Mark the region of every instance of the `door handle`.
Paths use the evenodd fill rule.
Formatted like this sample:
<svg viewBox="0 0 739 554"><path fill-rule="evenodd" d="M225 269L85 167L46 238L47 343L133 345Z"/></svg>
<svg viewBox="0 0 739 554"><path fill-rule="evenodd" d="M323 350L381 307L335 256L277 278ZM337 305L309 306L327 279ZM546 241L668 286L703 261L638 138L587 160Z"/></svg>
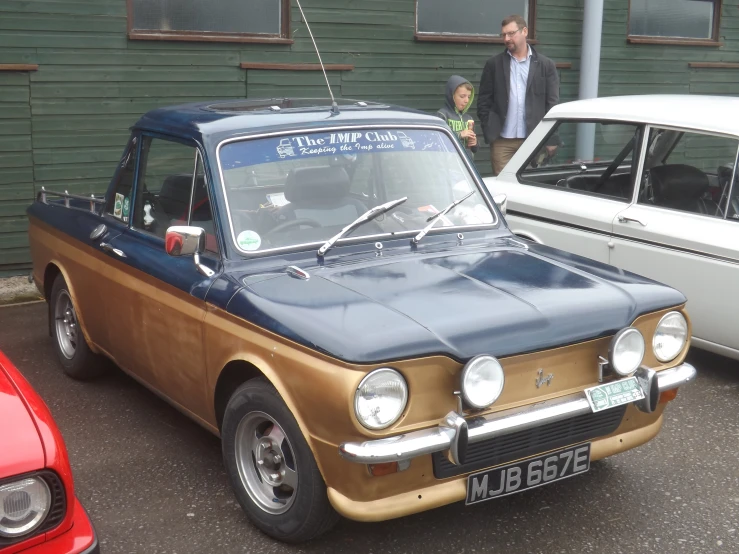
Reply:
<svg viewBox="0 0 739 554"><path fill-rule="evenodd" d="M115 254L116 255L123 258L127 257L126 255L122 250L115 248L111 245L110 244L105 242L101 242L99 246L106 252Z"/></svg>
<svg viewBox="0 0 739 554"><path fill-rule="evenodd" d="M631 222L632 222L638 223L646 228L647 224L638 219L624 216L620 215L617 216L618 221L622 223Z"/></svg>

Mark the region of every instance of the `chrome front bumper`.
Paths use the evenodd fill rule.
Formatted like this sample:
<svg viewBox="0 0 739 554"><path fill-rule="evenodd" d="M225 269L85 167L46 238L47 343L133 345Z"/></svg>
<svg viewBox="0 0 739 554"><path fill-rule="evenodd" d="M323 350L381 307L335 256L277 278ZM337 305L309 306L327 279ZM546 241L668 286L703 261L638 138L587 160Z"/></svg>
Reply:
<svg viewBox="0 0 739 554"><path fill-rule="evenodd" d="M351 442L340 444L339 450L342 457L356 463L373 464L402 461L436 452L449 450L453 461L461 464L468 444L474 443L593 412L584 392L526 406L474 418L469 423L457 412L450 412L437 427L421 430L386 438L362 442ZM692 365L685 363L673 368L657 372L642 367L636 375L647 397L643 400L636 402L638 408L647 412L654 411L660 393L677 388L694 380L698 373Z"/></svg>

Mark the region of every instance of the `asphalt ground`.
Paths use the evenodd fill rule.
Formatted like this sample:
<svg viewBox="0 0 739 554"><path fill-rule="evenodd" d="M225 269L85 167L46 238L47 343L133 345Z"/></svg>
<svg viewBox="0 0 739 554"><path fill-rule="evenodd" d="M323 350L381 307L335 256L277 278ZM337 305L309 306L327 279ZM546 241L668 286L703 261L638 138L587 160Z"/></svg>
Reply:
<svg viewBox="0 0 739 554"><path fill-rule="evenodd" d="M343 520L328 534L308 544L293 547L271 540L250 525L230 490L221 460L220 441L116 368L94 382L78 383L62 375L48 332L45 303L0 308L0 347L45 399L65 438L75 478L76 492L95 524L103 553L240 553L244 552L461 553L485 552L526 553L739 553L739 362L695 350L688 357L700 372L695 383L681 390L667 411L662 432L646 445L594 464L585 475L468 508L460 503L389 522L366 524Z"/></svg>

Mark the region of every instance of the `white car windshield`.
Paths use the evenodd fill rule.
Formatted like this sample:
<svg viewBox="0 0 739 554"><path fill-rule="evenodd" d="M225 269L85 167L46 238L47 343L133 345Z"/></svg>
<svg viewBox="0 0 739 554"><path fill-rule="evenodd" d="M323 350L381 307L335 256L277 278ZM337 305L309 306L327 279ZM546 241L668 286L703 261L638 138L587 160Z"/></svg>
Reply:
<svg viewBox="0 0 739 554"><path fill-rule="evenodd" d="M455 228L496 224L497 219L481 193L452 140L443 132L426 129L374 128L294 134L226 143L218 150L233 238L240 251L249 252L322 243L370 209L390 201L407 197L405 202L348 233L345 238L406 233L410 236L428 225L428 218L473 191L470 197L440 217L431 233L450 231Z"/></svg>

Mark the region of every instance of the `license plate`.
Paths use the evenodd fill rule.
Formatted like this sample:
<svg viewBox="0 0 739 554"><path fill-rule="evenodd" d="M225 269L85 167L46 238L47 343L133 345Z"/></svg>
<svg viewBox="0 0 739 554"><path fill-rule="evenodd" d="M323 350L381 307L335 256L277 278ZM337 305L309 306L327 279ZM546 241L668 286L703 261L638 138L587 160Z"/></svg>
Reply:
<svg viewBox="0 0 739 554"><path fill-rule="evenodd" d="M468 477L466 505L474 504L520 492L580 474L588 471L590 466L590 443L586 443L507 465L473 474Z"/></svg>
<svg viewBox="0 0 739 554"><path fill-rule="evenodd" d="M585 390L586 396L593 412L597 412L643 399L645 395L635 376L627 379L616 382L599 385Z"/></svg>

